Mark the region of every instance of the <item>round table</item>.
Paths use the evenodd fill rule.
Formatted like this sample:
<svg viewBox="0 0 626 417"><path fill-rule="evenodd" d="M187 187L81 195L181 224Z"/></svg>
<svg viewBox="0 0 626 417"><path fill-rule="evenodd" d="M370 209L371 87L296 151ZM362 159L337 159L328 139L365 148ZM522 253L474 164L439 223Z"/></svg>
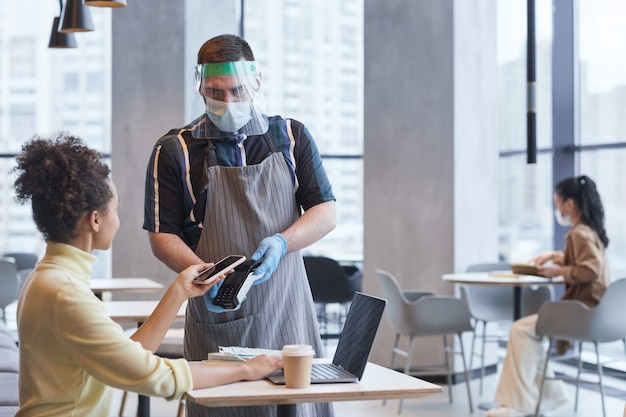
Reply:
<svg viewBox="0 0 626 417"><path fill-rule="evenodd" d="M490 272L456 273L444 274L442 280L454 283L477 285L487 285L510 286L513 288L514 294L513 319L516 320L522 317L522 301L521 290L523 286L531 286L536 285L543 286L547 285L560 284L564 282L562 277L549 278L529 275L515 275L508 271L492 271Z"/></svg>

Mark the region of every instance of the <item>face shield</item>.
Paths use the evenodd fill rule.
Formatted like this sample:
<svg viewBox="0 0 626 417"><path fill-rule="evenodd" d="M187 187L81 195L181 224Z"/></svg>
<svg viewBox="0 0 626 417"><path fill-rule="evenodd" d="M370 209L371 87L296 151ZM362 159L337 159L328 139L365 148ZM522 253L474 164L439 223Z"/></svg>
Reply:
<svg viewBox="0 0 626 417"><path fill-rule="evenodd" d="M200 139L209 139L230 137L236 134L243 134L247 136L266 134L268 127L268 121L265 106L265 102L261 88L261 75L256 63L252 61L235 61L231 62L197 65L195 69L195 84L192 111L197 120L192 125L191 129L193 137Z"/></svg>

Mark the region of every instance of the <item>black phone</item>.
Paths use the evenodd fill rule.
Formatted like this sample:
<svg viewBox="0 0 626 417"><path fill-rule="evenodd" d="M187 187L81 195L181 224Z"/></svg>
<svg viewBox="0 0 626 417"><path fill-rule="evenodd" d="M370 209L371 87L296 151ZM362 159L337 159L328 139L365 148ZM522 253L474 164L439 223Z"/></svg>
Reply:
<svg viewBox="0 0 626 417"><path fill-rule="evenodd" d="M252 278L256 269L262 262L256 261L246 260L234 268L234 272L228 275L223 281L214 301L216 305L222 306L226 309L234 309L244 300L253 283L255 278Z"/></svg>
<svg viewBox="0 0 626 417"><path fill-rule="evenodd" d="M208 284L212 282L210 278L221 275L239 265L245 261L246 257L242 255L229 255L216 263L211 267L203 271L197 276L193 280L194 283L204 284Z"/></svg>

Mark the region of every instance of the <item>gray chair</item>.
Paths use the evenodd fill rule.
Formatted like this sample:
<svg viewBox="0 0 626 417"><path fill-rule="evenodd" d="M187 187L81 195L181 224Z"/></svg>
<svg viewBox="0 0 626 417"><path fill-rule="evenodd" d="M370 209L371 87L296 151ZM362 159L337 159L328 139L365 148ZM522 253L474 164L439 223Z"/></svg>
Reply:
<svg viewBox="0 0 626 417"><path fill-rule="evenodd" d="M486 343L498 343L507 336L496 334L487 334L487 326L489 322L513 321L514 294L511 287L506 287L482 285L472 285L462 284L459 286L460 292L460 297L467 306L474 321L474 331L470 353L469 369L473 371L473 361L475 356L480 357L480 372L479 393L482 394L485 371L484 359ZM522 288L523 315L534 314L544 302L553 300L553 291L550 286L543 287L526 287ZM470 265L465 272L511 271L511 263L481 263ZM478 339L481 343L481 353L475 352L476 343Z"/></svg>
<svg viewBox="0 0 626 417"><path fill-rule="evenodd" d="M454 297L438 296L426 291L403 291L395 277L388 272L381 270L376 270L387 302L386 317L396 333L390 367L394 369L396 354L400 355L406 358L404 373L418 375L431 374L435 371L444 371L447 379L449 398L451 404L453 400L452 395L453 355L457 354L461 356L470 409L473 413L473 407L469 382L469 377L461 337L462 332L472 331L471 318L466 306L462 301ZM425 366L413 369L411 363L415 338L425 336L434 336L441 335L443 339L444 355L444 363ZM448 346L448 335L454 335L458 337L460 349ZM408 350L399 349L399 341L402 336L409 337ZM400 414L402 409L401 399L397 413Z"/></svg>
<svg viewBox="0 0 626 417"><path fill-rule="evenodd" d="M5 324L6 324L6 307L12 303L17 299L19 291L19 286L16 261L12 258L4 257L0 259L0 308L2 311L2 317Z"/></svg>
<svg viewBox="0 0 626 417"><path fill-rule="evenodd" d="M36 254L27 252L9 252L2 255L5 257L10 257L14 259L16 263L18 272L19 287L18 292L18 297L25 280L30 273L34 268L37 262L38 262L38 258Z"/></svg>
<svg viewBox="0 0 626 417"><path fill-rule="evenodd" d="M603 366L607 362L601 362L598 348L599 344L622 340L626 349L626 310L623 305L626 298L626 279L620 279L612 283L601 300L599 305L594 308L590 308L581 302L574 300L564 300L545 303L540 309L536 326L536 334L550 338L550 346L546 355L535 416L539 415L540 406L545 379L558 379L576 382L575 410L577 410L579 385L581 381L582 365L581 353L583 343L593 343L596 356L596 370L599 382L582 381L600 386L599 387L602 403L603 416L606 417L603 379ZM567 340L571 342L578 342L578 370L576 378L562 377L547 377L546 373L552 348L557 340Z"/></svg>

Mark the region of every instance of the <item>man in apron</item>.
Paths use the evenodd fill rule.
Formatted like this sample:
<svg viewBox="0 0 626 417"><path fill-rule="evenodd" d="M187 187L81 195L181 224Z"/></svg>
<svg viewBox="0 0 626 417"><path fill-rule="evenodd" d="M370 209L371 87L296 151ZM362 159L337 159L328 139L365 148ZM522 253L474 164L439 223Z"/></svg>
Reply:
<svg viewBox="0 0 626 417"><path fill-rule="evenodd" d="M196 71L196 101L202 104L202 114L186 127L172 130L158 141L153 150L147 170L144 229L148 230L153 251L158 258L176 272L201 261L215 262L228 255L235 254L262 261L255 274L258 278L242 304L235 310L226 310L214 304L216 290L200 298L189 300L185 326L185 357L190 360L201 360L220 346L241 346L281 350L284 344L311 344L319 357L322 349L313 302L300 250L320 239L336 226L336 213L334 196L315 143L306 128L299 122L277 116L267 118L261 87L261 76L249 44L235 35L222 35L207 41L199 50ZM188 403L188 416L274 416L276 406L208 408ZM298 406L298 416L333 416L330 404L303 404Z"/></svg>

